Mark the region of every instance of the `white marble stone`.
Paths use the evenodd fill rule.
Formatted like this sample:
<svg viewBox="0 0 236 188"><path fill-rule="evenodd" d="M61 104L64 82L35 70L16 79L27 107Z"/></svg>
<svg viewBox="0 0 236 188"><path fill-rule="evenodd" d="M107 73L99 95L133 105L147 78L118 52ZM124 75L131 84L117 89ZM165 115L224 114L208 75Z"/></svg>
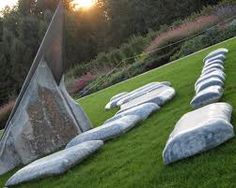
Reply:
<svg viewBox="0 0 236 188"><path fill-rule="evenodd" d="M110 99L110 101L112 101L116 99L118 99L122 97L127 94L129 93L127 92L122 92L118 94L117 94Z"/></svg>
<svg viewBox="0 0 236 188"><path fill-rule="evenodd" d="M217 77L211 77L207 79L206 79L199 83L196 87L196 93L198 93L203 90L211 86L218 86L223 87L224 85L224 81L223 83L222 79L220 79Z"/></svg>
<svg viewBox="0 0 236 188"><path fill-rule="evenodd" d="M211 65L206 67L202 69L202 74L204 74L210 70L215 69L221 70L224 71L224 66L220 64L213 64Z"/></svg>
<svg viewBox="0 0 236 188"><path fill-rule="evenodd" d="M234 136L234 132L233 127L230 123L232 108L229 104L225 103L215 103L185 114L178 122L170 135L163 152L163 159L165 164L169 164L174 162L197 154L208 150L214 148L230 139Z"/></svg>
<svg viewBox="0 0 236 188"><path fill-rule="evenodd" d="M196 80L195 87L195 91L197 87L197 85L198 85L203 81L208 79L210 78L214 78L212 77L217 78L218 78L222 81L224 82L226 77L225 73L223 71L217 70L215 71L214 71L210 73L205 75L201 75L197 81Z"/></svg>
<svg viewBox="0 0 236 188"><path fill-rule="evenodd" d="M147 119L148 117L149 116L154 112L160 109L160 108L157 104L153 103L144 103L146 104L142 104L135 107L127 110L121 113L118 113L114 116L106 121L105 123L111 122L115 120L120 119L122 117L129 115L134 115L138 116L143 120Z"/></svg>
<svg viewBox="0 0 236 188"><path fill-rule="evenodd" d="M21 169L14 174L7 182L5 186L11 186L20 184L26 182L52 176L59 175L64 173L82 161L95 152L103 146L103 141L99 140L94 140L96 141L89 141L61 151L55 153L38 160L37 160Z"/></svg>
<svg viewBox="0 0 236 188"><path fill-rule="evenodd" d="M120 106L137 98L144 95L149 93L155 90L162 89L162 87L166 87L166 85L160 84L157 84L153 85L149 87L147 87L137 92L134 92L130 95L125 97L117 102L117 105Z"/></svg>
<svg viewBox="0 0 236 188"><path fill-rule="evenodd" d="M161 87L161 88L150 92L142 96L136 98L129 102L122 105L121 104L121 108L119 112L120 113L124 111L134 107L145 103L149 103L149 102L157 104L159 106L161 106L168 101L172 99L175 95L175 91L172 87L164 86L166 87Z"/></svg>
<svg viewBox="0 0 236 188"><path fill-rule="evenodd" d="M138 122L142 120L139 116L133 115L126 115L128 116L121 117L121 118L111 122L107 123L83 133L79 135L74 138L67 144L66 148L69 148L75 145L91 140L101 140L106 141L110 139L115 138L125 133L134 127Z"/></svg>
<svg viewBox="0 0 236 188"><path fill-rule="evenodd" d="M220 55L213 56L212 58L208 58L204 63L205 65L210 63L215 60L221 60L223 63L226 58L226 56L222 54L218 54Z"/></svg>
<svg viewBox="0 0 236 188"><path fill-rule="evenodd" d="M224 92L223 88L219 86L211 86L203 90L196 94L194 98L192 100L190 104L191 104L192 108L196 109L197 108L204 106L211 103L218 102L221 98L223 96L223 92Z"/></svg>
<svg viewBox="0 0 236 188"><path fill-rule="evenodd" d="M118 107L117 103L122 99L126 97L128 97L134 94L135 93L143 92L141 91L144 90L150 87L153 87L154 85L158 85L161 83L159 82L152 82L148 84L147 84L132 91L124 95L123 95L120 97L110 101L108 103L105 107L106 110L108 110L112 108Z"/></svg>
<svg viewBox="0 0 236 188"><path fill-rule="evenodd" d="M211 52L205 57L203 61L205 62L209 59L218 55L224 55L228 53L228 49L224 48L220 48Z"/></svg>

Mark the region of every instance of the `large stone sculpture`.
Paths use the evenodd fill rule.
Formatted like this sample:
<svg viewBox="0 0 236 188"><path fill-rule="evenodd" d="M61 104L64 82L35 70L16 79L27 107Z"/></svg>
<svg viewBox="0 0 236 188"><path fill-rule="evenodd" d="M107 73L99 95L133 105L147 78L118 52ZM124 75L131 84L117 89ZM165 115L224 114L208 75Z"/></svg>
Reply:
<svg viewBox="0 0 236 188"><path fill-rule="evenodd" d="M64 85L63 70L63 31L64 9L62 3L60 3L51 22L49 27L22 88L8 121L3 135L0 142L0 175L12 169L21 164L27 164L39 158L56 151L67 144L71 139L77 135L90 129L91 128L91 124L83 110L74 102L67 92Z"/></svg>

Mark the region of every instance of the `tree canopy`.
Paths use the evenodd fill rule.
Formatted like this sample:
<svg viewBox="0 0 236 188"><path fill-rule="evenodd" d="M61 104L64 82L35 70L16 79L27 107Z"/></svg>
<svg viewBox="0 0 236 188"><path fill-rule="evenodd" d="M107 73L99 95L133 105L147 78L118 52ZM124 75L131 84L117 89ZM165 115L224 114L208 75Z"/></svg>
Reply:
<svg viewBox="0 0 236 188"><path fill-rule="evenodd" d="M186 17L192 13L199 10L205 5L209 3L216 3L216 1L190 0L177 1L165 0L97 0L96 5L87 10L73 10L70 6L70 0L65 0L64 3L67 9L65 17L65 55L64 60L67 68L79 63L87 62L96 56L99 52L118 47L122 43L128 40L130 36L137 34L145 34L151 29L159 29L161 25L171 23L177 19L181 19ZM11 96L17 96L24 80L31 65L35 55L58 3L58 0L19 0L18 6L12 9L8 8L2 11L2 17L0 17L0 60L1 64L0 75L0 104L8 100Z"/></svg>

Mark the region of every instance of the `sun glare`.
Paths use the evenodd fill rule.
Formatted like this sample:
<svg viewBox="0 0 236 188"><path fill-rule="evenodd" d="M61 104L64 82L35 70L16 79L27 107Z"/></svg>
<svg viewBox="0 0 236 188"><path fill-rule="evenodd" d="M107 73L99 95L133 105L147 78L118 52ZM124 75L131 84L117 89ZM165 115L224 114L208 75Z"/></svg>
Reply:
<svg viewBox="0 0 236 188"><path fill-rule="evenodd" d="M18 0L0 0L0 10L2 10L6 7L10 7L10 8L16 5L17 5Z"/></svg>
<svg viewBox="0 0 236 188"><path fill-rule="evenodd" d="M95 0L75 0L71 2L71 4L73 8L73 9L77 10L82 9L88 9L92 7L95 3Z"/></svg>

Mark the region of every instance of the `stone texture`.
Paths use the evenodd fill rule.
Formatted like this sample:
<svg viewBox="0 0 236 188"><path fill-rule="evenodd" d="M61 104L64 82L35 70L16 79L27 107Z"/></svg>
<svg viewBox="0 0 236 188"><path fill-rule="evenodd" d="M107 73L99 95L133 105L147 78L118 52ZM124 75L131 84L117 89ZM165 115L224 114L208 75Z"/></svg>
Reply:
<svg viewBox="0 0 236 188"><path fill-rule="evenodd" d="M163 152L163 159L165 164L169 164L174 162L197 154L206 151L215 147L234 137L234 132L233 127L230 123L232 108L229 104L225 103L215 103L185 114L177 123L166 144L165 148Z"/></svg>
<svg viewBox="0 0 236 188"><path fill-rule="evenodd" d="M218 54L220 55L213 56L212 58L208 58L204 63L205 65L210 63L215 60L221 60L223 63L226 58L226 56L222 54Z"/></svg>
<svg viewBox="0 0 236 188"><path fill-rule="evenodd" d="M125 105L121 105L121 108L119 112L120 113L124 111L134 107L145 103L149 103L149 102L157 104L159 106L161 106L168 101L172 99L175 95L175 90L171 87L165 86L150 92L142 96L138 97L133 100L129 102L124 104Z"/></svg>
<svg viewBox="0 0 236 188"><path fill-rule="evenodd" d="M224 70L222 70L217 68L213 68L211 69L205 70L204 73L201 74L201 78L203 76L205 76L212 73L212 72L219 71L223 72L224 74Z"/></svg>
<svg viewBox="0 0 236 188"><path fill-rule="evenodd" d="M7 181L6 186L11 186L20 184L26 182L43 178L51 176L59 175L64 173L70 169L74 166L78 164L85 159L90 155L99 149L103 146L103 141L97 140L95 141L89 141L61 151L55 153L51 155L45 157L41 159L37 160L21 169L18 171Z"/></svg>
<svg viewBox="0 0 236 188"><path fill-rule="evenodd" d="M209 71L213 69L216 69L224 71L224 66L220 64L213 64L205 68L203 68L202 73L203 74L204 74Z"/></svg>
<svg viewBox="0 0 236 188"><path fill-rule="evenodd" d="M129 93L127 92L123 92L121 93L120 93L114 96L110 99L110 101L120 98L125 95Z"/></svg>
<svg viewBox="0 0 236 188"><path fill-rule="evenodd" d="M211 86L218 86L222 87L224 86L224 82L220 79L215 77L211 77L207 79L206 79L198 84L196 87L196 93L198 93L203 90Z"/></svg>
<svg viewBox="0 0 236 188"><path fill-rule="evenodd" d="M121 117L121 118L111 122L107 123L83 133L79 135L74 138L67 144L66 148L69 148L78 144L82 143L86 141L95 140L101 140L106 141L110 139L115 138L125 133L134 127L141 119L140 117L133 115L126 115L128 116Z"/></svg>
<svg viewBox="0 0 236 188"><path fill-rule="evenodd" d="M197 108L219 101L223 95L223 91L224 91L222 87L218 86L211 86L207 88L196 94L196 95L192 100L190 104L191 104L192 108L196 109Z"/></svg>
<svg viewBox="0 0 236 188"><path fill-rule="evenodd" d="M155 90L162 89L160 88L165 87L167 86L159 83L157 83L138 91L139 92L131 92L133 93L123 98L117 102L117 105L120 106L137 98L146 94Z"/></svg>
<svg viewBox="0 0 236 188"><path fill-rule="evenodd" d="M219 70L218 71L214 71L206 75L200 76L198 80L196 81L195 86L195 91L197 87L197 86L204 81L210 78L219 78L223 83L225 80L225 73Z"/></svg>
<svg viewBox="0 0 236 188"><path fill-rule="evenodd" d="M212 66L215 65L220 65L224 66L224 62L220 60L216 60L209 62L209 63L204 65L203 69L207 69L207 68Z"/></svg>
<svg viewBox="0 0 236 188"><path fill-rule="evenodd" d="M109 101L109 103L105 106L105 110L106 108L107 110L113 108L118 107L118 104L117 103L121 100L126 97L132 96L133 94L141 92L146 89L150 87L152 87L156 85L158 85L161 83L159 82L152 82L148 84L147 84L132 91L122 96L111 101Z"/></svg>
<svg viewBox="0 0 236 188"><path fill-rule="evenodd" d="M223 61L219 59L215 59L215 60L207 62L206 64L205 62L204 68L208 67L214 64L219 64L223 66L224 66L224 61Z"/></svg>
<svg viewBox="0 0 236 188"><path fill-rule="evenodd" d="M142 104L130 109L125 111L121 113L117 113L116 115L106 121L105 123L111 122L115 120L120 119L122 117L130 115L134 115L138 116L143 120L147 119L149 115L156 111L160 109L160 108L157 104L153 103L144 103L146 104Z"/></svg>
<svg viewBox="0 0 236 188"><path fill-rule="evenodd" d="M66 89L64 82L64 76L63 76L59 86L60 90L61 91L64 98L70 108L71 111L76 121L77 125L79 125L80 128L82 132L88 131L88 130L92 128L92 124L89 119L87 115L77 102L74 101L74 100L69 94Z"/></svg>
<svg viewBox="0 0 236 188"><path fill-rule="evenodd" d="M9 125L5 131L0 143L0 174L4 173L20 164L28 164L34 160L53 152L67 144L73 137L82 132L73 115L65 99L55 81L46 63L42 61L34 75L14 115L10 120Z"/></svg>
<svg viewBox="0 0 236 188"><path fill-rule="evenodd" d="M205 62L209 59L219 55L224 55L228 53L228 49L224 48L220 48L218 49L213 51L208 54L203 60L203 62Z"/></svg>

